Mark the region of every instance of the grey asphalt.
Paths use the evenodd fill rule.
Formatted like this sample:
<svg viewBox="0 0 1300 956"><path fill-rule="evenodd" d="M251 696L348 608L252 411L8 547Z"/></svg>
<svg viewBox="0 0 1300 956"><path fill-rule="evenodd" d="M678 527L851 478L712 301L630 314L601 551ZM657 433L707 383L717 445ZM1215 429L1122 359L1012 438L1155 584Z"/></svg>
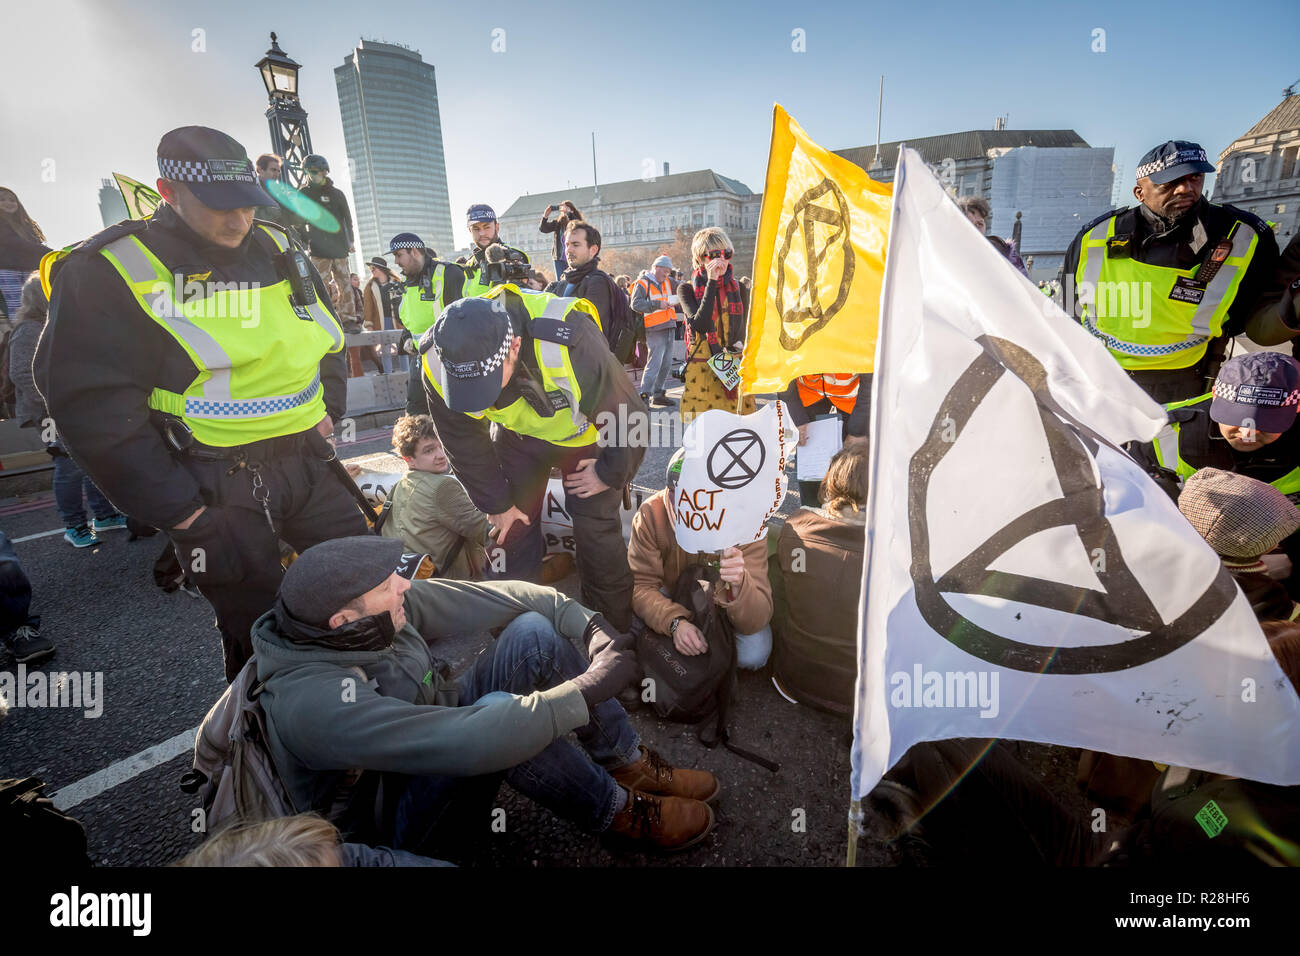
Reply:
<svg viewBox="0 0 1300 956"><path fill-rule="evenodd" d="M34 587L34 609L42 615L42 631L58 644L58 654L42 670L103 672L104 712L95 720L71 709L14 709L0 727L0 777L35 775L47 780L51 794L196 726L224 688L219 639L208 603L181 593L165 594L153 584L150 567L164 544L161 536L131 542L119 531L93 549L76 551L55 534L15 545ZM706 768L717 774L723 787L716 830L702 843L677 855L652 855L587 834L503 786L495 804L506 811L504 832L485 818L483 836L462 864L499 866L842 865L845 858L849 793L849 722L790 703L775 692L767 673L742 674L730 726L735 741L782 764L776 774L720 748L704 749L689 726L664 722L642 708L630 716L643 741L680 766ZM70 810L86 826L93 861L104 866L157 866L172 862L201 842L192 822L197 799L181 792L177 782L191 760L187 752L129 777ZM0 526L13 540L60 526L49 491L0 500ZM646 490L660 489L671 448L650 448L635 483ZM438 652L458 671L468 666L480 645L475 638L444 641ZM892 850L868 837L859 842L858 865L887 865L897 861ZM1061 748L1041 748L1040 771L1066 780L1070 754ZM387 449L385 435L340 450L345 458ZM559 589L577 596L575 577L558 582ZM781 511L789 515L797 506L797 493L788 495ZM14 671L12 657L4 656L0 669Z"/></svg>

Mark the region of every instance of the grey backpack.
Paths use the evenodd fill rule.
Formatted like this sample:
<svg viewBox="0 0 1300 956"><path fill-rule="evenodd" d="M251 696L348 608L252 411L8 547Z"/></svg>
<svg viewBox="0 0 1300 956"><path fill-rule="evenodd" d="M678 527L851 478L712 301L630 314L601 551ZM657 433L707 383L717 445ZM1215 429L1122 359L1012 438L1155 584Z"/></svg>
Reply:
<svg viewBox="0 0 1300 956"><path fill-rule="evenodd" d="M265 716L258 699L266 684L257 680L256 657L248 661L202 721L196 737L192 769L181 776L181 789L188 793L201 793L206 832L212 832L229 819L254 820L293 815L298 811L276 770L269 750Z"/></svg>

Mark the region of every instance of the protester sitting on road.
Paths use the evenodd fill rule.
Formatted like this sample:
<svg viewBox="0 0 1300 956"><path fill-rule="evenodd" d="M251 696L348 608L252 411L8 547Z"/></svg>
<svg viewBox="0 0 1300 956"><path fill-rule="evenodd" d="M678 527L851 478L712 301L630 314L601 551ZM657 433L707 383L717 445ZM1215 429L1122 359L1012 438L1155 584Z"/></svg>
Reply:
<svg viewBox="0 0 1300 956"><path fill-rule="evenodd" d="M173 865L180 867L404 867L452 866L445 862L386 847L371 847L361 844L343 842L339 830L317 814L305 813L287 817L236 822L212 834L201 845Z"/></svg>
<svg viewBox="0 0 1300 956"><path fill-rule="evenodd" d="M394 450L406 461L410 469L390 492L391 507L382 529L383 536L400 539L409 551L432 555L440 577L461 580L481 578L486 546L492 526L485 515L474 507L461 483L450 472L450 465L432 420L428 415L403 416L395 423L392 436Z"/></svg>
<svg viewBox="0 0 1300 956"><path fill-rule="evenodd" d="M403 559L402 543L378 536L336 539L305 550L284 575L275 607L255 623L252 635L270 753L295 806L323 813L352 840L383 844L442 859L455 837L488 833L489 808L502 781L588 831L624 835L661 849L680 849L700 841L712 828L717 782L710 773L673 768L642 746L615 696L636 674L631 640L598 615L549 588L514 581L483 583L424 580L412 582L395 570ZM476 633L493 628L504 628L458 680L445 678L428 645L450 634ZM586 753L562 739L572 730ZM376 800L385 809L381 825L375 826Z"/></svg>
<svg viewBox="0 0 1300 956"><path fill-rule="evenodd" d="M54 465L53 484L56 506L65 527L64 540L78 550L100 544L99 534L126 529L126 520L63 448L56 433L45 445ZM22 427L36 427L44 435L52 424L43 399L34 383L32 366L36 348L47 319L48 303L37 273L33 273L24 286L9 349L10 375L15 387L16 417ZM93 523L87 520L86 509L87 500L93 513Z"/></svg>
<svg viewBox="0 0 1300 956"><path fill-rule="evenodd" d="M671 458L667 470L667 486L643 502L634 517L627 559L634 575L633 610L653 631L670 636L678 652L688 657L705 653L708 648L705 638L691 618L691 612L668 597L683 569L700 563L697 556L682 549L676 541L676 488L685 452L679 449ZM762 540L723 550L718 577L726 586L715 589L715 602L725 610L736 632L737 667L754 670L764 667L772 649L772 596L767 574L767 550Z"/></svg>
<svg viewBox="0 0 1300 956"><path fill-rule="evenodd" d="M733 244L725 232L718 227L707 227L694 234L691 249L694 271L691 280L680 284L678 291L686 324L686 353L685 386L681 403L681 419L686 424L703 411L718 408L747 415L757 410L753 396L745 395L741 408L737 409L736 390L726 390L723 382L707 363L712 356L729 349L735 352L743 351L749 302L747 289L735 280L732 270Z"/></svg>
<svg viewBox="0 0 1300 956"><path fill-rule="evenodd" d="M1268 566L1260 559L1300 527L1300 510L1276 488L1250 477L1214 468L1203 468L1188 479L1178 501L1179 509L1221 559L1246 596L1259 619L1296 620L1300 615L1300 605L1293 601L1279 582L1270 576Z"/></svg>
<svg viewBox="0 0 1300 956"><path fill-rule="evenodd" d="M852 714L857 667L857 635L865 541L865 509L869 479L867 443L855 440L833 457L820 487L822 507L802 507L769 537L777 547L768 564L772 587L775 652L773 681L779 691L789 699L841 715Z"/></svg>

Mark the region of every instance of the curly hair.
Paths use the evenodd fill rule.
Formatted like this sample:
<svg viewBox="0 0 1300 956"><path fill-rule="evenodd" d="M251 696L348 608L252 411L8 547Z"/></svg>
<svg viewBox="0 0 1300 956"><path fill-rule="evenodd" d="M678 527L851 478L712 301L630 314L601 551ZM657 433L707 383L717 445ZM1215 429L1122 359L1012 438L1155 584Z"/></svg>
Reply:
<svg viewBox="0 0 1300 956"><path fill-rule="evenodd" d="M394 450L404 457L413 457L420 443L429 438L441 441L432 418L428 415L407 415L398 419L393 428L392 441Z"/></svg>

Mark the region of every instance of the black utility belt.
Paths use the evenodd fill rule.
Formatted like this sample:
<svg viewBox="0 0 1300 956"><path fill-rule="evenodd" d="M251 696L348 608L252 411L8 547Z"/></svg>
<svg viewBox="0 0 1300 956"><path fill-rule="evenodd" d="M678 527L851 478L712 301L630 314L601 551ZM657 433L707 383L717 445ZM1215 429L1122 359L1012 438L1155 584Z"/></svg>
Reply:
<svg viewBox="0 0 1300 956"><path fill-rule="evenodd" d="M182 422L173 419L164 424L164 438L175 454L201 461L216 461L265 460L299 453L309 448L320 453L320 457L325 458L332 456L332 448L314 427L298 433L261 440L237 446L209 446L194 439L191 430ZM316 448L313 436L319 441L320 448Z"/></svg>

